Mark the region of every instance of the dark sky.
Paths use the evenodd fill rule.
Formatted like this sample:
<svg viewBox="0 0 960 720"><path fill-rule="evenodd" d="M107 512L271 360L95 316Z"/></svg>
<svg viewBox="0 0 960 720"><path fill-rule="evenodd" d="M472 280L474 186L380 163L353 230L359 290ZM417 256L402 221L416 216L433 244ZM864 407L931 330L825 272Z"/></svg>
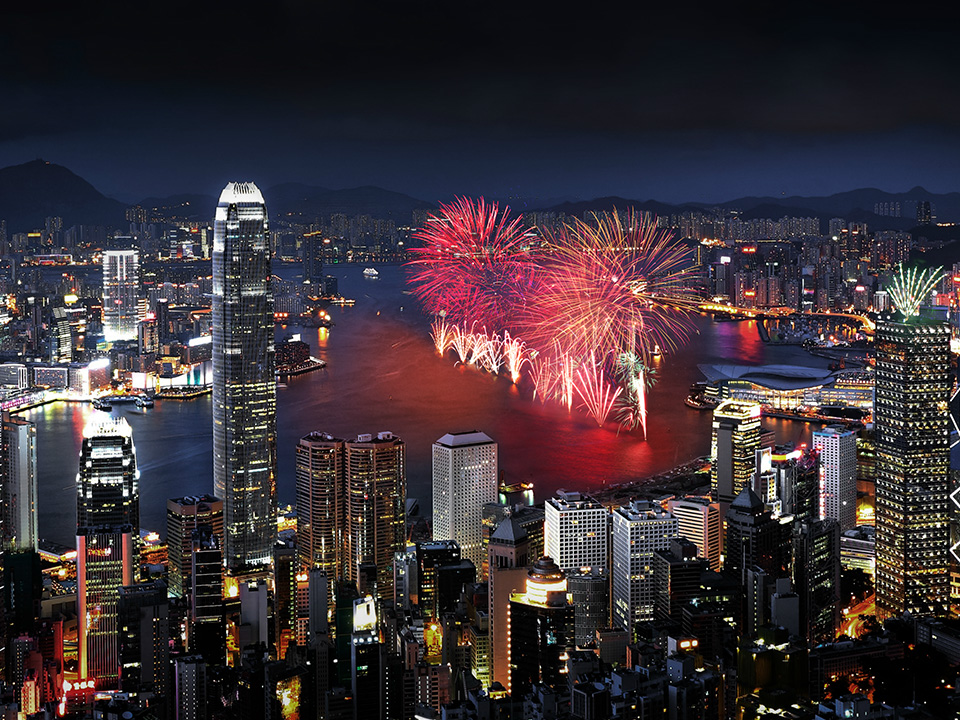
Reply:
<svg viewBox="0 0 960 720"><path fill-rule="evenodd" d="M934 192L960 191L960 66L955 16L904 5L887 12L878 4L804 5L793 10L772 4L670 3L667 9L604 10L605 3L580 3L570 12L559 4L390 2L381 4L272 1L257 6L209 2L43 4L42 10L3 11L0 32L0 167L42 157L66 165L105 192L129 201L149 194L214 193L229 179L253 179L264 187L289 180L336 188L373 184L432 200L457 194L584 198L612 194L639 199L720 201L748 194L826 194L866 186L901 192L919 184Z"/></svg>

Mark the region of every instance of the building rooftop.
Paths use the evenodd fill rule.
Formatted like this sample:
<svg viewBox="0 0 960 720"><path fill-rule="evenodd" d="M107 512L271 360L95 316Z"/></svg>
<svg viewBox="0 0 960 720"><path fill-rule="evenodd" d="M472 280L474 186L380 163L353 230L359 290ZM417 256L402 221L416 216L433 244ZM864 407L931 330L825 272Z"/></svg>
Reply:
<svg viewBox="0 0 960 720"><path fill-rule="evenodd" d="M252 182L229 182L222 192L219 201L221 205L225 204L246 203L255 203L264 204L264 199L262 194L258 187Z"/></svg>
<svg viewBox="0 0 960 720"><path fill-rule="evenodd" d="M441 437L435 444L447 447L461 447L473 445L487 444L495 442L490 437L481 431L473 430L453 433L448 433Z"/></svg>
<svg viewBox="0 0 960 720"><path fill-rule="evenodd" d="M798 390L819 387L834 382L834 376L830 371L820 368L777 364L753 366L721 364L701 364L697 366L712 384L736 380L749 382L771 390Z"/></svg>

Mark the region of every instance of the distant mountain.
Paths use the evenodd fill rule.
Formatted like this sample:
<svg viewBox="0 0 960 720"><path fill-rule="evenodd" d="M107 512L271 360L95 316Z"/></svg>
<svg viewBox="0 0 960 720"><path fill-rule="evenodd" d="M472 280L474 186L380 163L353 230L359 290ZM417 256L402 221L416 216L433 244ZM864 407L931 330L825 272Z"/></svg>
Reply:
<svg viewBox="0 0 960 720"><path fill-rule="evenodd" d="M566 202L540 209L544 211L560 212L570 215L580 216L585 212L602 212L614 209L623 210L631 207L644 212L648 212L658 215L667 215L682 212L686 210L698 210L698 207L672 205L652 200L632 200L616 196L610 196L586 201Z"/></svg>
<svg viewBox="0 0 960 720"><path fill-rule="evenodd" d="M178 194L166 197L152 197L146 198L136 203L149 212L154 211L162 217L170 218L174 217L184 220L191 220L199 222L211 222L219 198L204 194L188 194Z"/></svg>
<svg viewBox="0 0 960 720"><path fill-rule="evenodd" d="M414 209L433 209L437 204L420 200L407 195L373 186L366 186L349 189L333 190L291 183L273 187L263 192L271 217L285 216L289 219L304 222L312 222L318 220L329 221L329 215L341 213L349 217L366 214L375 217L392 219L399 223L409 223Z"/></svg>
<svg viewBox="0 0 960 720"><path fill-rule="evenodd" d="M52 216L62 217L65 228L78 224L104 225L109 228L123 227L125 220L125 205L98 192L92 185L64 167L38 159L27 163L0 169L0 219L6 220L8 233L24 232L44 227L44 218Z"/></svg>

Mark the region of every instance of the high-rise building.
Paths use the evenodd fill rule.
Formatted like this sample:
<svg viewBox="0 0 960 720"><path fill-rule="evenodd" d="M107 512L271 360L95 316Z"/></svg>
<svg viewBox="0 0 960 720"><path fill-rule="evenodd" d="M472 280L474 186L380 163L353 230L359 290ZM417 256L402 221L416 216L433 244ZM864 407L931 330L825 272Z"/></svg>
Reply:
<svg viewBox="0 0 960 720"><path fill-rule="evenodd" d="M941 610L948 601L948 545L949 541L948 474L950 463L948 406L950 387L950 327L939 319L922 315L899 320L880 319L875 336L876 357L875 404L876 464L876 610L881 619L902 614L905 610L917 615Z"/></svg>
<svg viewBox="0 0 960 720"><path fill-rule="evenodd" d="M611 572L612 586L613 621L615 625L629 632L632 639L638 621L653 619L655 588L653 574L653 558L656 551L669 549L671 540L678 536L678 523L676 518L657 504L643 501L635 501L615 509L612 515L612 568Z"/></svg>
<svg viewBox="0 0 960 720"><path fill-rule="evenodd" d="M811 646L834 641L840 626L840 527L833 518L819 521L808 521L795 524L793 535L793 584L799 599L799 611L801 632Z"/></svg>
<svg viewBox="0 0 960 720"><path fill-rule="evenodd" d="M342 548L345 513L344 475L345 453L345 442L325 433L313 432L301 438L296 447L297 544L300 564L308 568L318 568L331 578L339 577L342 567Z"/></svg>
<svg viewBox="0 0 960 720"><path fill-rule="evenodd" d="M84 427L76 486L78 495L77 508L77 527L131 526L135 541L139 540L140 519L139 506L139 473L131 427L124 418L96 418Z"/></svg>
<svg viewBox="0 0 960 720"><path fill-rule="evenodd" d="M224 501L225 564L230 568L269 564L276 537L276 385L267 211L262 194L254 183L230 183L223 189L216 212L214 232L212 314L214 494Z"/></svg>
<svg viewBox="0 0 960 720"><path fill-rule="evenodd" d="M653 561L654 587L654 615L656 619L682 621L682 607L695 599L701 590L700 578L706 564L698 555L698 547L681 536L670 541L669 549L655 551Z"/></svg>
<svg viewBox="0 0 960 720"><path fill-rule="evenodd" d="M82 527L77 529L77 574L78 580L77 613L79 658L79 678L95 680L97 689L116 689L119 678L118 632L119 628L118 613L119 589L132 583L134 562L133 555L133 532L130 525L120 526L92 528Z"/></svg>
<svg viewBox="0 0 960 720"><path fill-rule="evenodd" d="M202 653L210 662L217 662L224 657L224 627L223 594L224 578L220 540L213 532L210 526L204 525L191 532L190 581L189 593L190 603L189 646L192 652Z"/></svg>
<svg viewBox="0 0 960 720"><path fill-rule="evenodd" d="M545 501L544 537L545 555L551 557L565 573L587 567L606 570L607 566L610 513L605 507L595 500L579 493L558 490L555 496Z"/></svg>
<svg viewBox="0 0 960 720"><path fill-rule="evenodd" d="M605 568L586 568L567 573L568 590L575 609L575 625L576 645L580 647L596 641L596 632L610 627L610 576Z"/></svg>
<svg viewBox="0 0 960 720"><path fill-rule="evenodd" d="M207 525L222 547L223 538L223 501L205 493L205 495L168 499L167 504L168 584L170 593L176 597L186 597L190 595L191 557L193 550L192 531Z"/></svg>
<svg viewBox="0 0 960 720"><path fill-rule="evenodd" d="M697 546L698 556L707 560L712 571L719 572L722 546L722 526L718 504L711 502L707 497L687 496L666 501L666 509L678 520L678 534Z"/></svg>
<svg viewBox="0 0 960 720"><path fill-rule="evenodd" d="M169 624L167 587L160 579L149 583L120 587L117 607L119 630L118 636L120 669L120 688L127 692L153 692L162 697L168 697L167 682L169 659Z"/></svg>
<svg viewBox="0 0 960 720"><path fill-rule="evenodd" d="M346 580L360 584L368 572L375 575L376 593L380 599L391 599L393 595L393 576L392 565L395 553L403 548L405 537L405 505L406 501L405 450L404 442L389 432L381 432L376 435L362 434L355 440L346 443L345 473L345 532L342 574Z"/></svg>
<svg viewBox="0 0 960 720"><path fill-rule="evenodd" d="M790 560L790 518L785 516L781 518L774 517L756 493L749 487L745 487L728 509L726 516L726 534L724 546L724 572L729 576L743 582L747 571L758 568L772 581L789 574Z"/></svg>
<svg viewBox="0 0 960 720"><path fill-rule="evenodd" d="M37 459L36 428L34 424L20 417L3 413L2 424L4 521L3 525L4 545L15 551L26 550L37 551Z"/></svg>
<svg viewBox="0 0 960 720"><path fill-rule="evenodd" d="M815 430L812 437L814 447L819 455L818 493L819 499L819 519L834 519L839 523L841 532L856 528L857 480L857 433L842 426L834 425Z"/></svg>
<svg viewBox="0 0 960 720"><path fill-rule="evenodd" d="M175 705L173 711L173 720L202 720L207 717L206 710L207 685L206 678L206 662L202 656L193 655L178 658L175 663L174 672L174 695Z"/></svg>
<svg viewBox="0 0 960 720"><path fill-rule="evenodd" d="M527 574L525 591L511 594L508 607L507 632L509 675L509 692L516 697L521 697L536 683L556 685L566 681L564 660L567 646L575 643L575 610L568 598L566 576L551 558L545 556L536 561Z"/></svg>
<svg viewBox="0 0 960 720"><path fill-rule="evenodd" d="M52 322L50 330L50 363L70 363L73 359L72 334L69 319L64 308L59 307L52 310Z"/></svg>
<svg viewBox="0 0 960 720"><path fill-rule="evenodd" d="M498 446L490 437L479 431L447 433L433 444L432 467L433 509L433 536L435 540L453 540L460 546L462 557L471 561L478 568L483 566L484 552L482 537L482 512L484 504L498 501Z"/></svg>
<svg viewBox="0 0 960 720"><path fill-rule="evenodd" d="M748 486L755 469L755 453L760 447L760 423L761 409L759 404L734 400L726 400L715 409L713 415L711 481L713 499L725 509L744 488Z"/></svg>
<svg viewBox="0 0 960 720"><path fill-rule="evenodd" d="M137 325L140 319L138 302L139 294L139 252L135 250L108 250L103 252L103 325L104 339L108 342L137 339Z"/></svg>

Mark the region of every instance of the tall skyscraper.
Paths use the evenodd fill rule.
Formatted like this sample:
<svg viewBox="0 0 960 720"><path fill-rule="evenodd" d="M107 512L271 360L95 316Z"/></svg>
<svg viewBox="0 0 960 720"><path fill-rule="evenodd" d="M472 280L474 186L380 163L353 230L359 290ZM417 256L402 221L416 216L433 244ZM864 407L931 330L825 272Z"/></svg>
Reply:
<svg viewBox="0 0 960 720"><path fill-rule="evenodd" d="M917 315L898 320L880 319L876 332L875 428L876 438L876 610L880 619L899 615L908 610L915 614L939 611L949 600L948 555L949 529L948 493L949 449L948 405L950 389L949 325L938 319Z"/></svg>
<svg viewBox="0 0 960 720"><path fill-rule="evenodd" d="M223 501L210 495L202 495L168 499L167 504L168 585L170 594L176 597L186 597L190 596L191 556L193 552L193 532L199 528L207 526L222 548L223 538Z"/></svg>
<svg viewBox="0 0 960 720"><path fill-rule="evenodd" d="M857 491L856 483L857 465L857 432L840 426L829 426L814 431L812 438L814 448L819 452L819 519L836 519L842 532L856 527L856 513Z"/></svg>
<svg viewBox="0 0 960 720"><path fill-rule="evenodd" d="M655 592L653 572L654 552L669 549L671 540L678 536L678 520L657 504L641 501L634 501L629 504L615 509L612 515L612 593L614 625L628 631L633 639L637 621L653 619Z"/></svg>
<svg viewBox="0 0 960 720"><path fill-rule="evenodd" d="M345 442L325 433L313 432L301 438L296 447L297 546L300 564L307 568L319 568L330 578L339 577L342 567L342 547L345 512L344 476L345 454Z"/></svg>
<svg viewBox="0 0 960 720"><path fill-rule="evenodd" d="M223 189L216 212L214 231L212 317L214 478L214 494L224 501L225 564L231 568L269 564L276 538L276 388L267 211L262 194L254 183L230 183Z"/></svg>
<svg viewBox="0 0 960 720"><path fill-rule="evenodd" d="M707 559L711 570L719 573L722 544L722 524L718 505L705 497L689 496L667 500L667 510L678 520L678 534L696 545L699 557Z"/></svg>
<svg viewBox="0 0 960 720"><path fill-rule="evenodd" d="M76 483L78 496L77 507L77 527L96 528L107 526L130 526L136 543L139 539L140 520L139 505L139 474L131 427L124 418L112 418L102 419L98 417L86 425L80 455L79 470Z"/></svg>
<svg viewBox="0 0 960 720"><path fill-rule="evenodd" d="M368 573L375 576L376 594L381 599L391 599L393 595L393 562L395 553L403 548L405 537L405 509L406 499L404 442L389 432L381 432L375 437L370 434L359 435L356 440L346 443L345 528L343 574L346 580L362 585ZM368 588L359 588L362 593Z"/></svg>
<svg viewBox="0 0 960 720"><path fill-rule="evenodd" d="M755 453L760 447L760 422L761 410L759 404L727 399L715 409L713 415L711 482L713 498L725 509L744 488L748 486L755 467Z"/></svg>
<svg viewBox="0 0 960 720"><path fill-rule="evenodd" d="M832 519L796 523L793 532L793 558L792 567L794 588L799 597L801 631L811 645L833 642L840 627L840 576L841 572L840 555L840 529L838 523Z"/></svg>
<svg viewBox="0 0 960 720"><path fill-rule="evenodd" d="M118 616L118 650L121 669L120 688L127 692L153 692L166 698L167 694L169 666L169 619L167 587L160 579L149 583L120 587L117 610Z"/></svg>
<svg viewBox="0 0 960 720"><path fill-rule="evenodd" d="M77 613L80 679L95 679L97 689L116 689L119 678L118 632L119 628L118 611L119 593L121 586L132 584L134 563L132 527L120 526L93 528L80 527L77 531L77 566L78 588Z"/></svg>
<svg viewBox="0 0 960 720"><path fill-rule="evenodd" d="M36 428L32 423L20 417L4 413L2 420L3 457L4 469L3 477L4 519L3 529L5 545L14 551L27 550L37 550L37 459Z"/></svg>
<svg viewBox="0 0 960 720"><path fill-rule="evenodd" d="M558 490L555 496L545 501L544 542L546 555L552 558L566 573L588 567L606 571L610 516L609 511L597 501L580 493Z"/></svg>
<svg viewBox="0 0 960 720"><path fill-rule="evenodd" d="M104 339L108 342L137 339L137 325L140 319L138 302L139 296L139 252L135 250L108 250L103 252L103 325Z"/></svg>
<svg viewBox="0 0 960 720"><path fill-rule="evenodd" d="M432 480L433 494L433 536L435 540L452 540L459 544L463 558L472 561L477 568L482 568L484 557L482 534L482 512L484 504L496 502L498 498L498 446L490 437L479 431L446 434L433 444Z"/></svg>

